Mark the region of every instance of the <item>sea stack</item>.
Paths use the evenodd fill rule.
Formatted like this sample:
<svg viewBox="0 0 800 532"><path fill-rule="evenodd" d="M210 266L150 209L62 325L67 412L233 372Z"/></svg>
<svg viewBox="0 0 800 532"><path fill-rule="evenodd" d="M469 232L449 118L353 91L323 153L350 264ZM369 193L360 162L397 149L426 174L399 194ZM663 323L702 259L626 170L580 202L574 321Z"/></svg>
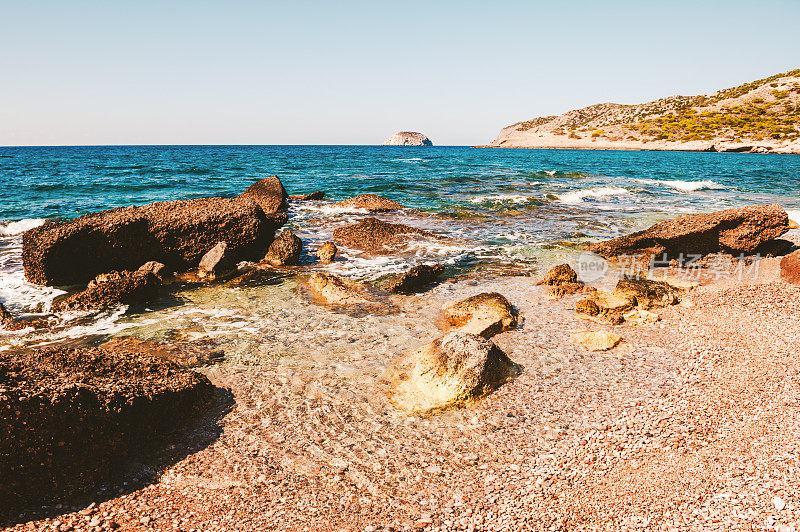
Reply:
<svg viewBox="0 0 800 532"><path fill-rule="evenodd" d="M433 145L430 139L423 134L418 132L411 132L403 131L395 134L385 141L383 145L424 146L431 146Z"/></svg>

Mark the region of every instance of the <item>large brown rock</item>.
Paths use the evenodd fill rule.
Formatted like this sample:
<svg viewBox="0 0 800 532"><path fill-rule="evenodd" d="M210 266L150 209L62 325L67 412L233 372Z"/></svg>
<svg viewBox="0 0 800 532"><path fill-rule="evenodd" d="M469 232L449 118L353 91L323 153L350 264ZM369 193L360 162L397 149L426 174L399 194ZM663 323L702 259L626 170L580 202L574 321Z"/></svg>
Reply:
<svg viewBox="0 0 800 532"><path fill-rule="evenodd" d="M483 336L487 338L495 334L512 329L518 325L519 313L505 297L496 292L483 293L458 301L443 305L440 321L441 326L446 329L454 328L460 331Z"/></svg>
<svg viewBox="0 0 800 532"><path fill-rule="evenodd" d="M290 265L297 264L302 250L302 240L290 231L284 230L277 236L270 246L267 253L262 261L273 266Z"/></svg>
<svg viewBox="0 0 800 532"><path fill-rule="evenodd" d="M404 208L402 205L392 200L373 194L364 194L333 204L339 207L357 209L364 209L373 212L377 212L398 210Z"/></svg>
<svg viewBox="0 0 800 532"><path fill-rule="evenodd" d="M303 201L320 200L324 199L326 193L323 191L316 191L311 193L300 195L290 195L289 198L294 201Z"/></svg>
<svg viewBox="0 0 800 532"><path fill-rule="evenodd" d="M458 331L454 331L401 359L390 372L391 393L390 398L395 405L405 411L418 414L430 414L452 407L457 407L491 393L509 379L518 376L523 370L492 342L479 336Z"/></svg>
<svg viewBox="0 0 800 532"><path fill-rule="evenodd" d="M404 242L404 237L408 235L418 235L429 236L430 234L425 231L401 224L388 223L374 218L366 218L356 224L335 229L333 235L336 240L348 247L362 250L378 254L387 254L391 253Z"/></svg>
<svg viewBox="0 0 800 532"><path fill-rule="evenodd" d="M146 259L164 263L170 271L183 271L197 267L202 256L220 241L225 241L232 261L259 259L272 241L275 233L286 221L286 214L266 215L258 205L250 201L220 198L201 199L154 203L142 206L126 207L85 215L68 222L51 222L25 232L23 238L23 260L26 278L33 283L51 285L65 285L85 283L99 274L114 270L132 270L138 268Z"/></svg>
<svg viewBox="0 0 800 532"><path fill-rule="evenodd" d="M198 271L201 276L213 277L233 267L233 263L227 251L227 242L218 242L216 245L203 255L198 266Z"/></svg>
<svg viewBox="0 0 800 532"><path fill-rule="evenodd" d="M130 304L143 303L156 297L162 282L153 272L146 271L114 271L100 275L90 282L85 290L54 301L51 309L56 312L68 310L103 310L122 304Z"/></svg>
<svg viewBox="0 0 800 532"><path fill-rule="evenodd" d="M626 255L660 256L666 253L669 258L676 258L682 255L704 255L717 252L739 253L751 254L757 252L759 246L784 234L789 228L789 217L780 205L765 205L732 209L706 214L688 215L659 223L645 230L611 240L590 245L588 250L604 257L611 258Z"/></svg>
<svg viewBox="0 0 800 532"><path fill-rule="evenodd" d="M316 254L321 264L327 264L331 263L335 260L338 250L335 244L331 242L326 242L317 250Z"/></svg>
<svg viewBox="0 0 800 532"><path fill-rule="evenodd" d="M271 176L260 180L251 186L237 197L239 198L253 201L261 207L265 214L272 214L287 210L288 206L288 196L280 180L277 176Z"/></svg>
<svg viewBox="0 0 800 532"><path fill-rule="evenodd" d="M781 274L781 278L785 281L792 284L800 285L800 249L782 258L780 264Z"/></svg>
<svg viewBox="0 0 800 532"><path fill-rule="evenodd" d="M207 377L156 357L134 353L116 353L100 348L73 349L56 347L16 354L4 353L0 360L0 502L0 516L6 517L11 510L18 512L29 504L38 505L99 488L100 484L113 480L146 450L159 445L213 399L215 389Z"/></svg>

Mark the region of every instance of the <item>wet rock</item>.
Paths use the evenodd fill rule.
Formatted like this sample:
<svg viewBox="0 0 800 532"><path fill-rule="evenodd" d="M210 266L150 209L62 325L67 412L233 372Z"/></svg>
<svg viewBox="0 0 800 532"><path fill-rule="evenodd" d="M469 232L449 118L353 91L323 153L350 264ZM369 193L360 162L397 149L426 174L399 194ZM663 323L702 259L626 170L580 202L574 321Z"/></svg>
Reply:
<svg viewBox="0 0 800 532"><path fill-rule="evenodd" d="M156 297L161 284L160 280L152 272L146 271L113 271L106 274L101 274L91 281L85 290L54 301L52 307L55 312L70 310L102 310L115 307L121 304L130 304L143 303Z"/></svg>
<svg viewBox="0 0 800 532"><path fill-rule="evenodd" d="M227 242L218 242L215 246L208 251L201 259L198 268L198 272L201 277L213 277L227 270L231 269L232 263L230 256L227 252Z"/></svg>
<svg viewBox="0 0 800 532"><path fill-rule="evenodd" d="M289 198L294 201L301 201L320 200L324 199L326 193L323 191L316 191L311 193L302 195L290 195Z"/></svg>
<svg viewBox="0 0 800 532"><path fill-rule="evenodd" d="M131 458L161 442L211 401L215 389L205 376L150 355L114 353L101 348L72 349L56 347L0 356L0 479L0 515L13 508L43 504L67 495L71 496L96 489L104 482L118 480Z"/></svg>
<svg viewBox="0 0 800 532"><path fill-rule="evenodd" d="M611 258L626 255L661 256L665 254L670 258L677 258L681 255L704 255L721 251L736 254L744 253L749 254L754 253L761 245L782 235L789 229L789 217L780 205L764 205L732 209L707 214L689 215L655 224L648 229L625 236L588 246L588 250L604 257Z"/></svg>
<svg viewBox="0 0 800 532"><path fill-rule="evenodd" d="M174 277L164 264L156 261L150 261L140 267L137 271L144 272L150 272L154 274L163 284L173 279Z"/></svg>
<svg viewBox="0 0 800 532"><path fill-rule="evenodd" d="M577 273L567 264L562 264L554 267L536 284L541 285L556 286L568 283L577 283L579 282Z"/></svg>
<svg viewBox="0 0 800 532"><path fill-rule="evenodd" d="M116 270L133 270L142 265L143 258L161 262L171 271L178 272L196 268L202 256L218 242L225 241L233 262L260 258L273 239L275 231L286 222L286 214L265 215L262 209L253 202L221 198L205 198L193 200L154 203L142 206L121 208L85 215L68 222L50 222L25 232L23 236L23 261L26 278L33 283L51 285L68 285L85 283L100 273Z"/></svg>
<svg viewBox="0 0 800 532"><path fill-rule="evenodd" d="M329 274L318 272L311 275L307 284L313 294L321 299L324 303L339 306L346 306L361 305L371 306L380 304L370 293L370 288L362 283L358 283L344 278Z"/></svg>
<svg viewBox="0 0 800 532"><path fill-rule="evenodd" d="M487 338L504 331L509 330L517 326L519 317L519 313L505 297L496 292L479 294L457 302L448 303L443 306L440 321L445 329L454 328L459 331L483 336Z"/></svg>
<svg viewBox="0 0 800 532"><path fill-rule="evenodd" d="M430 288L432 284L438 281L444 270L443 266L436 264L422 264L413 267L409 270L390 282L387 286L387 290L393 293L408 294L423 292Z"/></svg>
<svg viewBox="0 0 800 532"><path fill-rule="evenodd" d="M402 205L392 200L373 194L364 194L333 204L336 206L344 208L359 209L364 209L373 212L393 211L404 208Z"/></svg>
<svg viewBox="0 0 800 532"><path fill-rule="evenodd" d="M273 266L290 265L297 264L302 248L302 240L290 231L284 230L277 236L270 246L267 253L262 261Z"/></svg>
<svg viewBox="0 0 800 532"><path fill-rule="evenodd" d="M262 267L250 268L243 273L227 282L227 286L232 287L237 287L260 286L271 284L276 284L280 283L280 276L274 271L268 268Z"/></svg>
<svg viewBox="0 0 800 532"><path fill-rule="evenodd" d="M252 201L259 205L265 214L273 214L287 210L288 206L287 200L288 196L279 178L275 175L260 180L239 195L237 199Z"/></svg>
<svg viewBox="0 0 800 532"><path fill-rule="evenodd" d="M199 343L181 342L169 343L152 340L144 340L134 337L118 337L105 342L98 347L118 355L144 355L156 357L176 364L183 367L199 367L221 362L224 358L224 352L220 349L207 343Z"/></svg>
<svg viewBox="0 0 800 532"><path fill-rule="evenodd" d="M780 263L781 277L785 282L796 285L800 285L800 250L798 250L782 258Z"/></svg>
<svg viewBox="0 0 800 532"><path fill-rule="evenodd" d="M327 264L332 263L335 259L338 250L334 243L330 242L326 242L317 250L316 254L321 264Z"/></svg>
<svg viewBox="0 0 800 532"><path fill-rule="evenodd" d="M518 376L522 369L492 342L480 336L457 331L453 331L398 361L390 376L391 386L391 400L398 407L410 413L429 414L448 408L462 405L492 392L509 379Z"/></svg>
<svg viewBox="0 0 800 532"><path fill-rule="evenodd" d="M619 335L612 332L601 330L602 331L585 332L577 333L573 336L576 342L582 345L587 349L591 351L598 351L609 350L615 347L623 338Z"/></svg>
<svg viewBox="0 0 800 532"><path fill-rule="evenodd" d="M417 132L403 131L396 133L387 139L383 145L423 146L433 146L432 142L428 137L421 133Z"/></svg>
<svg viewBox="0 0 800 532"><path fill-rule="evenodd" d="M0 326L6 325L12 322L14 318L10 312L6 309L2 302L0 302Z"/></svg>
<svg viewBox="0 0 800 532"><path fill-rule="evenodd" d="M374 218L366 218L356 224L335 229L333 235L336 240L348 247L378 254L387 254L391 253L404 242L407 235L416 235L429 236L430 234L425 231L401 224L388 223Z"/></svg>

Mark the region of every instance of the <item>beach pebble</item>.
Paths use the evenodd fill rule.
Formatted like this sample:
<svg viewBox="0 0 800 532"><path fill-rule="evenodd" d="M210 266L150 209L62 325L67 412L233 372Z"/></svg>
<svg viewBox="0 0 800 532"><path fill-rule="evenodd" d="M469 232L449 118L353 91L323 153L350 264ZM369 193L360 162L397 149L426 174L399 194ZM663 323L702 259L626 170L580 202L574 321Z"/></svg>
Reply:
<svg viewBox="0 0 800 532"><path fill-rule="evenodd" d="M781 511L785 508L786 504L785 500L780 497L776 496L774 496L772 500L772 502L776 510Z"/></svg>

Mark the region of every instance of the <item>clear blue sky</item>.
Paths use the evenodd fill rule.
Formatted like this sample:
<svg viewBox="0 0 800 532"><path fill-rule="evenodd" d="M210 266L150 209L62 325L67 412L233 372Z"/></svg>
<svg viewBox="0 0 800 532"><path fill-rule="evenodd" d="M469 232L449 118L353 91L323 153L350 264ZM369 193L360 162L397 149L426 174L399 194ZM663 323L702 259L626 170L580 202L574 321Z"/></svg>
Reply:
<svg viewBox="0 0 800 532"><path fill-rule="evenodd" d="M600 102L638 103L673 94L701 94L800 67L800 1L504 1L279 1L148 1L0 1L0 145L37 144L377 144L397 130L421 130L439 145L488 143L505 124L551 114Z"/></svg>

